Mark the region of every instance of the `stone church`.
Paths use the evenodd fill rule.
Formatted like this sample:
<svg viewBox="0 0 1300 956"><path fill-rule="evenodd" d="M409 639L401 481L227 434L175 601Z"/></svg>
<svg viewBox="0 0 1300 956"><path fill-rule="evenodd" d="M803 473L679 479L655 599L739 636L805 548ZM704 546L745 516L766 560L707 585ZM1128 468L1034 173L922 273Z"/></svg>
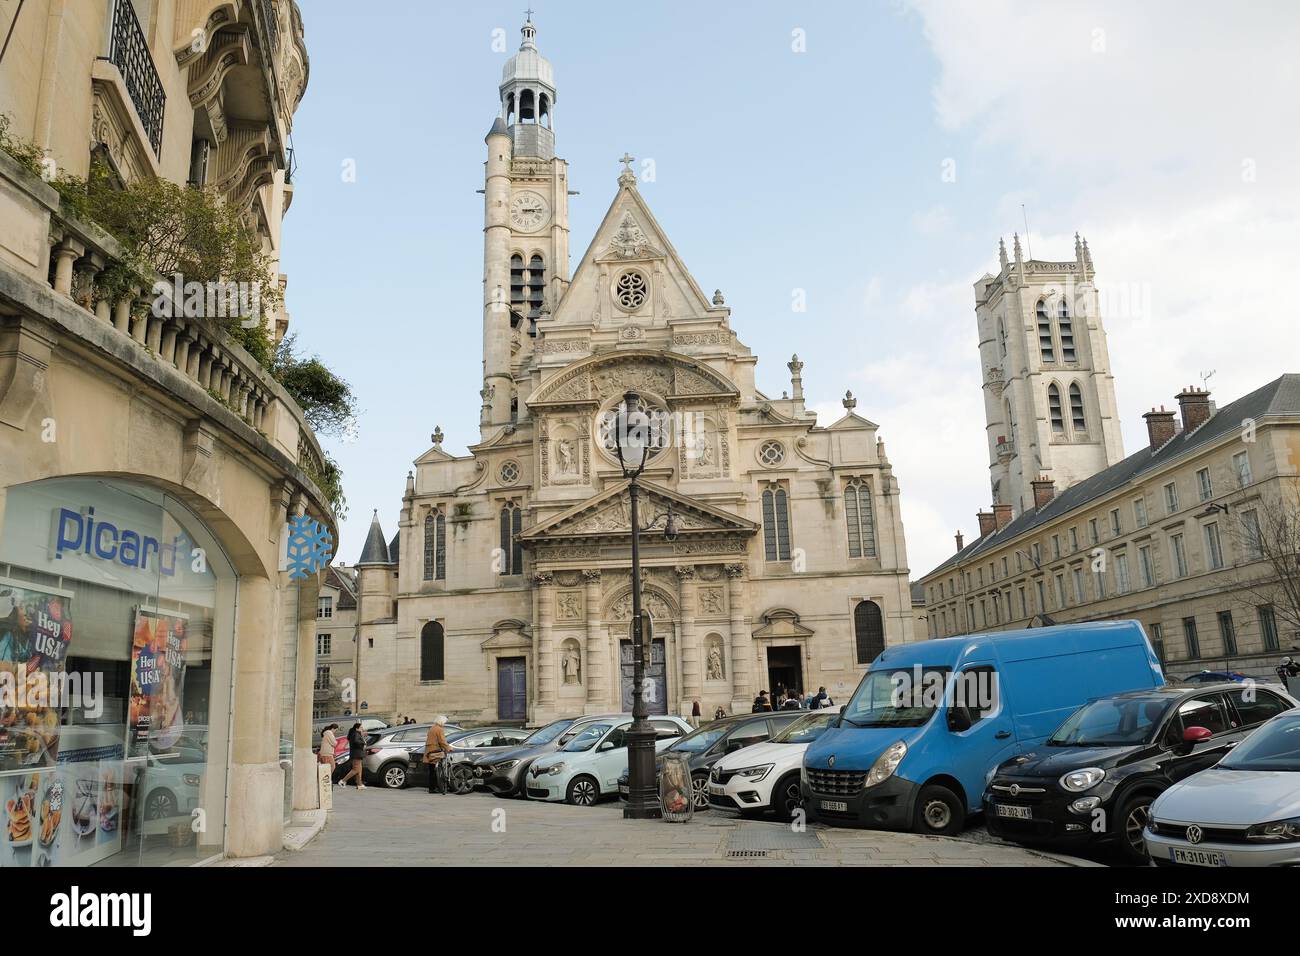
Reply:
<svg viewBox="0 0 1300 956"><path fill-rule="evenodd" d="M755 388L756 357L738 338L721 292L705 293L683 263L640 192L628 155L605 217L570 275L567 163L555 155L556 82L529 20L522 28L522 47L503 67L499 113L486 137L483 346L480 434L463 457L447 452L440 428L408 474L397 533L390 541L375 518L359 563L358 692L369 713L540 723L559 716L630 709L630 527L626 484L606 424L629 388L641 394L645 412L667 422L641 477L643 607L649 618L654 711L689 715L696 698L705 713L747 711L759 690L827 690L843 700L883 645L913 640L913 617L898 485L874 423L858 414L847 392L841 419L824 426L806 409L799 357L789 360L789 390L776 399ZM680 533L669 541L663 531L670 510Z"/></svg>

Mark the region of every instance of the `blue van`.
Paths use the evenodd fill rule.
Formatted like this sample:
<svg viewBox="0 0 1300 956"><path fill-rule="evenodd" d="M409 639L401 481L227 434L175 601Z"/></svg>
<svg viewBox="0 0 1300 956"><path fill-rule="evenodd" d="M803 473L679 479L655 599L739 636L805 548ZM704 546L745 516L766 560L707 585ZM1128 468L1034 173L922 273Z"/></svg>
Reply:
<svg viewBox="0 0 1300 956"><path fill-rule="evenodd" d="M1053 626L920 641L888 647L876 658L832 727L810 745L804 756L802 791L807 818L831 824L943 834L960 833L968 814L979 811L988 776L1001 762L1037 746L1085 701L1102 695L1164 685L1162 669L1139 622L1117 621Z"/></svg>

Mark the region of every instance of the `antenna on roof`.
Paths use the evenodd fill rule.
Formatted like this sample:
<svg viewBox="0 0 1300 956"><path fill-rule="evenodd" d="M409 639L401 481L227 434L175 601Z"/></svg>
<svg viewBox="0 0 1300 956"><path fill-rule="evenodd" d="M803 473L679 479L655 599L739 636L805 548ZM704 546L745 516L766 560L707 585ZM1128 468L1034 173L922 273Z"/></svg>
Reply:
<svg viewBox="0 0 1300 956"><path fill-rule="evenodd" d="M1209 379L1218 371L1212 369L1208 371L1202 371L1200 375L1203 390L1205 390Z"/></svg>
<svg viewBox="0 0 1300 956"><path fill-rule="evenodd" d="M1022 202L1022 214L1026 235L1026 244L1029 257L1032 260L1032 247L1027 219L1027 214L1025 204Z"/></svg>

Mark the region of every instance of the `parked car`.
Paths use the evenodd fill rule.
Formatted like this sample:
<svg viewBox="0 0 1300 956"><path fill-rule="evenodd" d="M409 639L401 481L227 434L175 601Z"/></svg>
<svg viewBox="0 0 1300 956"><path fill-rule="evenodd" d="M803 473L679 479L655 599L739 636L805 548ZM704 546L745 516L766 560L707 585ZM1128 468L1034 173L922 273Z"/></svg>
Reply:
<svg viewBox="0 0 1300 956"><path fill-rule="evenodd" d="M1144 834L1152 802L1171 785L1215 764L1259 725L1296 705L1288 696L1259 686L1228 683L1199 686L1177 685L1105 696L1080 707L1038 748L1002 763L993 773L985 797L987 828L992 834L1018 843L1073 847L1095 844L1116 844L1131 862L1146 862Z"/></svg>
<svg viewBox="0 0 1300 956"><path fill-rule="evenodd" d="M1120 621L1034 628L936 639L887 647L876 659L839 715L841 720L810 745L805 755L802 789L809 821L950 835L962 831L968 814L978 812L989 771L1009 758L1038 746L1086 700L1116 692L1164 685L1158 661L1138 621Z"/></svg>
<svg viewBox="0 0 1300 956"><path fill-rule="evenodd" d="M1163 866L1300 866L1300 711L1292 710L1273 718L1249 736L1213 768L1202 771L1169 788L1151 805L1151 818L1144 837L1151 862Z"/></svg>
<svg viewBox="0 0 1300 956"><path fill-rule="evenodd" d="M537 757L554 752L569 742L583 726L593 721L627 717L631 714L607 714L579 717L567 717L556 720L536 730L517 747L501 751L494 750L472 759L473 769L478 783L498 795L526 797L526 771Z"/></svg>
<svg viewBox="0 0 1300 956"><path fill-rule="evenodd" d="M498 726L448 732L447 737L453 753L448 757L451 789L459 793L467 793L473 789L475 780L470 760L490 752L499 752L517 747L531 732L527 729L511 726ZM418 748L409 753L408 781L413 783L428 784L428 765L423 762L425 749L423 739Z"/></svg>
<svg viewBox="0 0 1300 956"><path fill-rule="evenodd" d="M754 744L724 755L713 764L708 778L707 793L710 807L750 814L773 812L785 820L790 820L802 805L800 777L804 754L809 744L823 733L837 718L840 708L836 706L810 712L804 710L798 719L789 723L768 741Z"/></svg>
<svg viewBox="0 0 1300 956"><path fill-rule="evenodd" d="M412 724L389 727L367 733L366 753L363 757L363 773L368 780L383 782L390 766L399 766L402 755L416 748L422 748L431 724ZM335 747L335 757L336 765L333 779L336 783L350 769L350 745L345 731L341 729ZM449 735L462 729L459 725L447 723L443 728ZM382 757L373 756L370 751L382 747L385 753Z"/></svg>
<svg viewBox="0 0 1300 956"><path fill-rule="evenodd" d="M626 769L628 759L626 734L632 723L630 718L621 718L589 722L566 744L556 752L536 758L528 772L526 792L529 798L547 801L566 801L573 805L590 806L603 796L615 794L620 774ZM686 721L677 716L657 716L650 719L657 733L656 751L660 750L692 729Z"/></svg>
<svg viewBox="0 0 1300 956"><path fill-rule="evenodd" d="M712 766L725 755L767 740L809 712L791 710L737 715L716 720L702 726L664 749L663 753L671 752L687 754L691 773L694 810L698 812L709 808L708 780ZM617 782L620 798L627 799L629 790L627 769ZM664 760L661 755L656 760L656 782Z"/></svg>
<svg viewBox="0 0 1300 956"><path fill-rule="evenodd" d="M390 726L387 722L377 717L359 717L352 715L346 716L325 717L313 719L312 728L313 752L318 752L320 744L320 737L325 727L331 724L338 724L339 728L336 734L339 738L345 738L348 730L354 723L361 722L363 732L372 733L385 729Z"/></svg>

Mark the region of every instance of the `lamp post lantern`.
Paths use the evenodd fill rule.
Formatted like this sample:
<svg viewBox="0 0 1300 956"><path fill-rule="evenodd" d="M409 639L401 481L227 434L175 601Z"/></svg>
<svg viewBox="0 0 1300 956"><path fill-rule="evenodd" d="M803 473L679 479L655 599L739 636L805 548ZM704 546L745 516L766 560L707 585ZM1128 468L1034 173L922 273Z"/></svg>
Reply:
<svg viewBox="0 0 1300 956"><path fill-rule="evenodd" d="M629 798L624 810L624 818L649 819L662 817L662 812L657 793L655 766L655 732L649 721L645 686L649 649L645 641L641 595L641 577L639 548L638 481L656 438L650 417L641 409L640 395L634 391L627 391L614 425L616 453L624 476L628 481L631 545L633 677L633 721L627 735L629 778ZM669 510L664 536L671 541L677 537L676 519Z"/></svg>

